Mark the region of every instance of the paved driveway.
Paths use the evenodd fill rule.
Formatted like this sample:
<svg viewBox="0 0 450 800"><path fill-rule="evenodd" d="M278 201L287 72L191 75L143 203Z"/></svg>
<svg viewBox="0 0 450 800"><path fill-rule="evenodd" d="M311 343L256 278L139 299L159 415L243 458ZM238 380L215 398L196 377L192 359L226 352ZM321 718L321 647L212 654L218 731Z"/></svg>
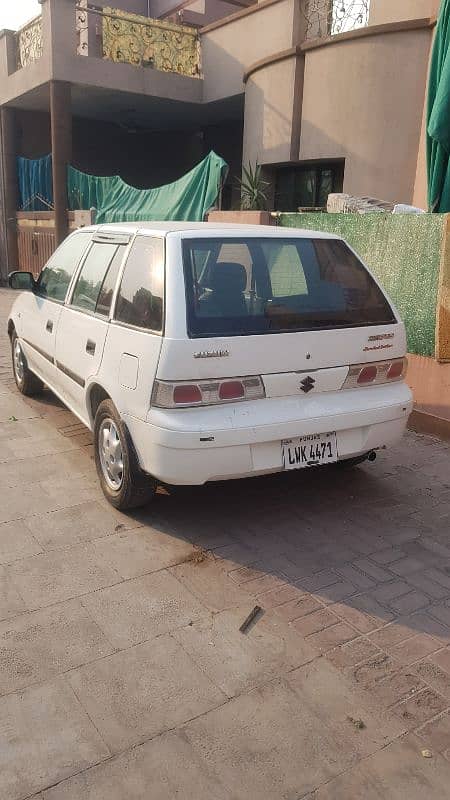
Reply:
<svg viewBox="0 0 450 800"><path fill-rule="evenodd" d="M42 800L313 800L415 800L447 798L450 775L450 446L414 433L375 463L350 472L327 469L160 494L150 509L129 515L118 514L103 501L96 482L90 434L47 392L34 401L21 398L12 382L5 324L12 293L0 291L0 746L0 799L17 800L33 796ZM266 612L245 635L239 632L240 624L257 602Z"/></svg>

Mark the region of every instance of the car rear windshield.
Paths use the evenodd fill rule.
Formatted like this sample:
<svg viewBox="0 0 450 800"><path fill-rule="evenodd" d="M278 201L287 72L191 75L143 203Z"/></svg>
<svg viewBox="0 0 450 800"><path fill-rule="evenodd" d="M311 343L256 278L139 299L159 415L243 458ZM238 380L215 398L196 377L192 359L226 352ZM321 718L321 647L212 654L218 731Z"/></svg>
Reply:
<svg viewBox="0 0 450 800"><path fill-rule="evenodd" d="M192 337L222 336L331 329L396 323L392 309L380 289L357 257L342 240L311 238L244 238L204 238L183 240L183 253L186 288L188 333Z"/></svg>

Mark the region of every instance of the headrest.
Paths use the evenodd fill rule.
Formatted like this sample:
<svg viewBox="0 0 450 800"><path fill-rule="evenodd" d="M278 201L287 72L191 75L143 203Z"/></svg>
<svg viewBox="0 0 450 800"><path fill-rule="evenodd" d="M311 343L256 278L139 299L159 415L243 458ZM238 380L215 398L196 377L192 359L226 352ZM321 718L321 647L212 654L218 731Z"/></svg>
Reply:
<svg viewBox="0 0 450 800"><path fill-rule="evenodd" d="M238 263L230 262L219 262L212 267L210 275L210 287L214 292L223 293L231 293L235 294L244 292L247 284L247 274L244 266Z"/></svg>

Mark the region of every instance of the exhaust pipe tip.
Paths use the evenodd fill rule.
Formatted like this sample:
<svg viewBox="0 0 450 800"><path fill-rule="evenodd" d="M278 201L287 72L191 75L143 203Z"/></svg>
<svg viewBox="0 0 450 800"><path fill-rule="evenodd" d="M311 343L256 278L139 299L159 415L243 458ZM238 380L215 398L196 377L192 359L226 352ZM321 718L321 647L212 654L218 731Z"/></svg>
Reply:
<svg viewBox="0 0 450 800"><path fill-rule="evenodd" d="M367 457L367 459L369 462L373 462L375 461L377 457L377 453L374 451L370 451Z"/></svg>

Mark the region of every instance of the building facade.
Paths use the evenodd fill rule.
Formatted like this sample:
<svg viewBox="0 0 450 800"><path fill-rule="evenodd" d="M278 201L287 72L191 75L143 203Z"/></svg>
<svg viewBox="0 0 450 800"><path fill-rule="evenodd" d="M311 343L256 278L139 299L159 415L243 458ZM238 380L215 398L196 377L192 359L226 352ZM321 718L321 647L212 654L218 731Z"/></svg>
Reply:
<svg viewBox="0 0 450 800"><path fill-rule="evenodd" d="M323 206L329 191L341 191L426 206L424 115L428 66L439 0L345 0L354 13L341 20L338 12L345 4L326 0L198 0L176 3L172 0L64 0L41 0L42 15L18 32L0 32L0 267L2 278L20 262L18 247L18 220L27 210L18 208L16 157L38 158L51 152L53 159L53 223L56 243L68 233L67 164L96 175L118 174L133 186L146 188L170 182L185 173L213 149L230 163L230 174L221 199L225 208L240 202L235 180L245 164L261 163L271 186L271 206L281 210Z"/></svg>

